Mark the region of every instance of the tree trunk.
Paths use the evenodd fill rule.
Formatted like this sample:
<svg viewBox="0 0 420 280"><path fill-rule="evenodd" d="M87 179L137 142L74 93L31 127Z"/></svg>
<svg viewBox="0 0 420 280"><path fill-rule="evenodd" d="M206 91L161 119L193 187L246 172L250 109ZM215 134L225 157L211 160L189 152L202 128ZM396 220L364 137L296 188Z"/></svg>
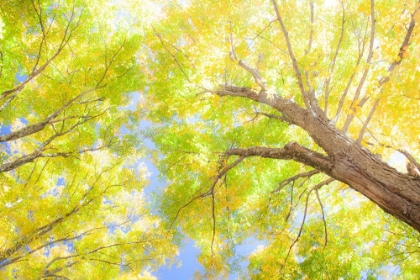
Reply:
<svg viewBox="0 0 420 280"><path fill-rule="evenodd" d="M323 119L312 114L301 108L304 112L304 122L299 125L306 130L316 143L327 153L328 157L331 161L332 167L330 171L322 170L328 175L348 185L368 198L388 213L408 224L420 232L420 180L407 174L402 174L384 162L333 126ZM293 116L287 116L294 120Z"/></svg>
<svg viewBox="0 0 420 280"><path fill-rule="evenodd" d="M399 172L378 158L369 151L340 131L324 116L317 116L311 108L307 109L303 108L297 104L278 95L270 95L264 91L256 92L248 88L229 86L223 86L220 90L213 92L220 96L230 96L247 98L256 102L266 104L279 111L290 123L298 126L305 130L311 137L325 152L326 156L295 144L286 145L283 149L265 148L267 150L255 149L233 149L227 152L227 155L256 156L281 159L292 159L310 166L321 171L335 179L345 183L372 201L388 213L408 224L420 232L420 179Z"/></svg>

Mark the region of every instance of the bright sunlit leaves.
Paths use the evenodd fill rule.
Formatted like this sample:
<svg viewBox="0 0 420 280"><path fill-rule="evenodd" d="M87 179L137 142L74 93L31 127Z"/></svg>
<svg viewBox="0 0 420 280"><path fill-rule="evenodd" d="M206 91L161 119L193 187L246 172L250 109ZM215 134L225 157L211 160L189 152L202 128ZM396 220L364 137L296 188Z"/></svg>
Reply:
<svg viewBox="0 0 420 280"><path fill-rule="evenodd" d="M138 118L132 111L124 109L130 104L130 92L140 89L144 75L139 71L138 52L144 24L157 18L157 12L138 8L139 1L104 1L42 1L0 2L1 17L0 24L1 49L0 54L0 108L1 136L0 211L0 279L39 279L64 277L86 279L155 279L149 272L173 259L177 252L170 235L160 225L160 219L152 214L147 205L143 190L148 181L147 169L139 160L143 155L137 136L133 131L137 126ZM159 7L145 0L146 7Z"/></svg>
<svg viewBox="0 0 420 280"><path fill-rule="evenodd" d="M379 278L394 270L405 279L417 279L419 273L418 232L391 218L369 201L343 184L336 181L314 190L327 176L294 161L225 156L228 149L256 147L281 148L291 141L319 153L324 152L305 131L259 99L245 99L246 88L255 94L264 93L272 103L276 96L305 108L310 105L301 92L311 92L326 115L327 122L353 139L360 139L361 144L391 165L397 150L409 148L414 157L419 158L417 124L419 120L419 31L416 23L409 43L400 49L412 21L419 23L419 5L412 1L277 1L287 34L286 38L270 1L227 0L223 1L61 1L33 1L0 3L0 115L2 144L0 152L0 278L31 279L61 277L92 279L156 279L153 273L159 266L173 262L178 253L177 245L183 237L192 238L202 253L197 258L205 268L205 275L195 274L197 278L226 278L233 272L242 278L269 279L300 279ZM149 201L144 191L149 177L139 136L147 137L150 157L168 184L153 193ZM221 90L234 85L240 94L235 97L224 96ZM258 245L240 251L251 240L259 241ZM294 175L310 174L292 180Z"/></svg>
<svg viewBox="0 0 420 280"><path fill-rule="evenodd" d="M280 113L265 105L238 97L220 97L214 92L223 86L247 87L258 93L262 88L239 61L258 71L272 94L278 95L305 107L286 42L270 1L258 4L254 1L188 1L188 5L172 2L164 7L165 19L156 24L148 36L147 44L149 52L148 70L155 74L149 82L145 100L144 113L158 128L147 131L159 151L154 158L160 170L167 177L169 184L160 200L161 210L167 224L194 239L202 251L200 261L209 270L207 276L226 275L227 271L242 272L243 277L302 279L378 277L397 262L401 273L411 280L418 264L418 254L406 254L397 244L402 239L385 233L401 226L363 198L336 182L319 190L319 201L314 191L308 196L312 187L325 179L324 175L302 178L279 189L279 182L310 170L295 162L248 158L220 177L222 169L234 163L236 158L224 159L223 154L227 149L258 146L279 147L295 140L305 147L322 152L305 131L282 120ZM412 152L418 159L417 134L413 124L418 117L418 67L416 58L419 54L417 25L410 45L399 52L417 3L411 1L365 1L314 1L314 17L311 22L310 1L277 1L302 78L304 91L313 90L320 106L338 129L342 129L351 117L346 133L352 138L357 139L376 101L378 105L361 142L386 162L398 147L413 146ZM267 244L247 254L248 270L238 268L235 250L240 243L256 236ZM306 221L298 242L294 244L299 232L306 203ZM373 12L375 20L374 38L370 38ZM388 66L402 58L391 74ZM408 235L418 236L405 226ZM390 79L383 86L381 79Z"/></svg>

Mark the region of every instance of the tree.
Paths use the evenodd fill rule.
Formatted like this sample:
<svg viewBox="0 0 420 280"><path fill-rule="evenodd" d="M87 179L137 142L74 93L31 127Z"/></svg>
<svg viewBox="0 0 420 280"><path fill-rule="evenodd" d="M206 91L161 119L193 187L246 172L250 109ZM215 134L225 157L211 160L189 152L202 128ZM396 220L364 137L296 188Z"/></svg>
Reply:
<svg viewBox="0 0 420 280"><path fill-rule="evenodd" d="M123 5L102 1L100 6L94 1L34 1L3 1L0 5L1 68L0 101L1 134L0 193L0 274L2 279L67 279L74 278L101 279L147 277L149 270L163 264L176 254L176 247L170 243L170 237L159 225L159 219L151 213L146 204L143 189L147 181L147 170L138 161L142 154L133 130L138 117L126 109L130 101L130 92L139 88L143 78L137 66L137 50L142 35L138 31L143 23L134 18L130 1ZM117 16L126 13L124 17Z"/></svg>
<svg viewBox="0 0 420 280"><path fill-rule="evenodd" d="M156 144L159 152L154 155L155 161L170 183L161 199L162 214L170 228L179 228L196 242L202 251L201 260L208 270L208 276L226 273L238 266L234 246L253 237L267 242L249 257L248 274L260 277L302 278L306 274L312 279L347 277L359 279L363 275L377 275L394 267L408 279L415 279L419 272L419 248L420 212L420 180L391 159L403 154L410 165L420 168L417 130L419 91L418 78L419 36L417 23L420 16L419 3L411 1L266 1L204 1L172 2L163 8L166 18L153 26L147 45L150 60L144 70L152 81L144 92L148 104L143 113L158 126L146 132Z"/></svg>

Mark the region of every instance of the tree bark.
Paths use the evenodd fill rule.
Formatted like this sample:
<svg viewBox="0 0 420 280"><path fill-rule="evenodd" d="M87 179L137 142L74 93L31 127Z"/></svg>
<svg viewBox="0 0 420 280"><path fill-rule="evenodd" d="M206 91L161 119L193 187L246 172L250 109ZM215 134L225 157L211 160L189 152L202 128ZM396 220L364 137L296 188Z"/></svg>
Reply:
<svg viewBox="0 0 420 280"><path fill-rule="evenodd" d="M292 159L310 166L323 172L333 178L346 184L366 197L387 212L420 232L420 179L399 172L378 158L369 151L339 130L324 116L318 116L309 109L305 109L293 102L275 94L268 94L264 91L256 92L248 88L229 86L222 86L222 89L212 92L221 96L243 97L257 102L269 105L280 112L294 124L299 126L307 132L319 147L325 151L326 155L305 148L296 143L290 143L283 148L277 148L256 147L245 149L234 149L227 151L226 155L253 156L282 159Z"/></svg>
<svg viewBox="0 0 420 280"><path fill-rule="evenodd" d="M340 181L345 183L368 198L388 213L403 221L420 232L420 180L407 174L402 174L375 156L369 151L358 144L353 140L340 132L334 127L329 125L324 121L313 117L305 128L317 144L325 150L332 162L332 168L328 175Z"/></svg>

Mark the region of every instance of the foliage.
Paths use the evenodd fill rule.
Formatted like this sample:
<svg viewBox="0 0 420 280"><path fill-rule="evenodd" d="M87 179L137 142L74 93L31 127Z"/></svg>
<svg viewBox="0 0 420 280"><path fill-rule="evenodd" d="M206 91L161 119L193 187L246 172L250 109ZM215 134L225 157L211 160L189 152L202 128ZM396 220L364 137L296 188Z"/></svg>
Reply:
<svg viewBox="0 0 420 280"><path fill-rule="evenodd" d="M0 118L1 122L0 203L0 274L2 279L41 279L45 278L82 279L113 279L117 277L136 277L140 273L148 279L148 269L154 269L176 255L176 247L170 243L170 235L159 226L160 220L151 214L146 204L143 189L147 182L147 172L137 159L143 155L133 131L139 118L126 108L130 103L132 91L139 88L143 80L138 64L137 50L142 38L141 28L143 23L132 15L134 3L128 1L123 5L110 1L34 1L1 1L0 6L0 76ZM145 11L138 11L139 20Z"/></svg>
<svg viewBox="0 0 420 280"><path fill-rule="evenodd" d="M418 111L419 4L409 0L401 1L253 1L237 0L215 1L93 1L7 0L0 3L0 92L1 146L0 155L0 274L1 278L150 279L152 270L175 259L177 242L183 236L193 239L202 252L198 260L207 268L203 278L225 278L235 271L243 278L332 279L376 278L389 273L411 280L419 276L420 181L415 170L420 153L415 127L420 118ZM148 173L138 158L145 156L136 134L144 116L153 125L145 133L157 147L152 152L153 160L169 183L151 210L143 193ZM262 242L251 254L242 257L240 248L252 239ZM408 174L400 162L404 154L412 171ZM249 264L245 271L241 266L243 260Z"/></svg>
<svg viewBox="0 0 420 280"><path fill-rule="evenodd" d="M201 250L200 262L207 268L206 277L225 276L235 268L236 248L251 238L257 238L267 243L248 256L249 267L243 274L256 279L276 278L299 279L305 277L309 279L378 277L391 270L407 279L415 279L419 272L418 232L382 211L369 200L353 190L354 186L337 181L327 173L328 167L320 170L310 164L303 164L305 159L325 159L335 152L346 154L333 145L320 148L316 128L308 128L309 119L323 118L328 121L328 128L353 147L370 154L370 161L387 166L386 162L393 164L400 170L390 169L396 177L411 179L394 159L401 152L414 164L420 156L417 133L419 92L418 77L419 35L416 23L419 19L418 4L412 1L252 1L232 0L228 1L173 1L162 6L166 18L153 26L143 48L150 58L143 70L151 81L143 92L146 102L142 111L155 125L145 133L155 142L159 152L154 152L155 163L170 183L161 196L161 213L168 227L179 230L194 240ZM291 106L297 112L312 112L304 116L285 112ZM304 159L298 156L298 150L311 155Z"/></svg>

